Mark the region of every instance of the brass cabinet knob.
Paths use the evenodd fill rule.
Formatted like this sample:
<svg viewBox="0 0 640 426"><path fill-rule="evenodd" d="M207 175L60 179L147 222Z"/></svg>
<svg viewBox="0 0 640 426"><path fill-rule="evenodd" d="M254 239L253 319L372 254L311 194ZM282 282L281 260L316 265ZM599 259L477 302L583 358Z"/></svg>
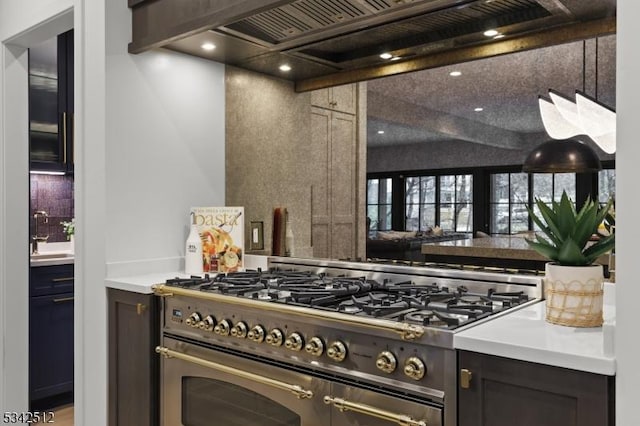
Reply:
<svg viewBox="0 0 640 426"><path fill-rule="evenodd" d="M469 389L470 387L470 383L472 379L472 373L470 370L466 369L461 369L460 372L460 387L464 389Z"/></svg>

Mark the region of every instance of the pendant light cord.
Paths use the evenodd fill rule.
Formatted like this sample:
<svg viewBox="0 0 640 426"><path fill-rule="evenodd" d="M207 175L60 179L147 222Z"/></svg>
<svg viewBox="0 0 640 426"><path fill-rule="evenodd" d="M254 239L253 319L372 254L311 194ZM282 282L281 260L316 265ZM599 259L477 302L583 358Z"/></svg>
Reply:
<svg viewBox="0 0 640 426"><path fill-rule="evenodd" d="M583 70L582 68L583 85L582 92L586 94L586 40L583 40Z"/></svg>

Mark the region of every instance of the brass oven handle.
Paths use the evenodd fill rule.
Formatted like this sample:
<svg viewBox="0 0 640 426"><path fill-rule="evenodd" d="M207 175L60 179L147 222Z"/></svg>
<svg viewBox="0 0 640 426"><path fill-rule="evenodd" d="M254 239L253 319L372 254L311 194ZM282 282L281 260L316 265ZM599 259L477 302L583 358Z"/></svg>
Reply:
<svg viewBox="0 0 640 426"><path fill-rule="evenodd" d="M71 281L75 280L74 279L73 275L72 277L66 277L56 278L52 278L51 281L55 283L62 282Z"/></svg>
<svg viewBox="0 0 640 426"><path fill-rule="evenodd" d="M157 346L155 351L168 359L175 358L211 369L219 371L256 382L290 392L300 399L308 399L313 397L313 391L304 389L298 385L293 385L252 373L235 369L227 366L175 351L165 347Z"/></svg>
<svg viewBox="0 0 640 426"><path fill-rule="evenodd" d="M344 399L331 396L324 396L323 400L325 404L330 404L342 411L353 411L373 417L393 422L401 426L427 426L426 421L420 420L416 420L407 415L399 414L388 411L375 407L363 404L348 401Z"/></svg>
<svg viewBox="0 0 640 426"><path fill-rule="evenodd" d="M411 341L419 339L423 336L425 331L423 326L406 323L397 323L373 318L354 316L347 316L343 313L324 311L314 311L296 306L235 297L231 298L228 295L205 292L189 289L168 286L164 284L152 285L154 294L161 297L188 296L200 299L217 301L240 306L245 306L258 307L266 311L272 312L274 311L286 314L290 313L303 316L309 318L319 318L323 320L328 320L340 323L355 324L369 328L393 332L398 333L403 340Z"/></svg>
<svg viewBox="0 0 640 426"><path fill-rule="evenodd" d="M74 301L74 297L67 297L63 298L57 298L53 299L53 303L58 303L69 302Z"/></svg>
<svg viewBox="0 0 640 426"><path fill-rule="evenodd" d="M63 143L63 164L65 164L66 166L67 160L67 127L66 123L67 119L67 115L65 111L62 114L62 121Z"/></svg>

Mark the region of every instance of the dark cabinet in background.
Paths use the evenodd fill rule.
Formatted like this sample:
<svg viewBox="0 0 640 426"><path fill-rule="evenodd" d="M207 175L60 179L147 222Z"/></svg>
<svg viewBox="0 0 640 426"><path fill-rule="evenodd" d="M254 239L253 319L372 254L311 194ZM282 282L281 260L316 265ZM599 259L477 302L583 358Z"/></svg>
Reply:
<svg viewBox="0 0 640 426"><path fill-rule="evenodd" d="M109 385L108 422L109 426L157 426L159 422L159 355L155 353L155 348L159 343L159 316L157 298L151 294L142 294L113 289L108 289L108 309Z"/></svg>
<svg viewBox="0 0 640 426"><path fill-rule="evenodd" d="M73 153L74 149L73 115L74 111L73 82L74 75L73 58L73 29L29 49L29 121L30 167L32 171L52 171L68 173L73 171Z"/></svg>
<svg viewBox="0 0 640 426"><path fill-rule="evenodd" d="M59 404L71 402L73 394L74 344L73 321L74 317L73 264L66 265L31 267L29 309L29 389L31 409L47 409Z"/></svg>
<svg viewBox="0 0 640 426"><path fill-rule="evenodd" d="M614 377L470 352L459 351L458 426L614 426Z"/></svg>

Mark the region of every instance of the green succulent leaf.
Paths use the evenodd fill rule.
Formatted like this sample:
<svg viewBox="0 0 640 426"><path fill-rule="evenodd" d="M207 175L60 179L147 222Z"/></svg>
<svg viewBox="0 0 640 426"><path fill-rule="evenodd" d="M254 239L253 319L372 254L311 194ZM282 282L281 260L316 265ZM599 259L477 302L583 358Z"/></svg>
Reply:
<svg viewBox="0 0 640 426"><path fill-rule="evenodd" d="M565 240L558 253L558 262L562 265L569 265L578 266L587 265L588 263L587 259L583 254L581 248L571 239Z"/></svg>
<svg viewBox="0 0 640 426"><path fill-rule="evenodd" d="M571 231L575 226L576 216L576 212L572 202L571 201L565 191L564 191L561 198L557 212L557 221L556 223L561 233L561 236L563 240L569 237L571 233Z"/></svg>
<svg viewBox="0 0 640 426"><path fill-rule="evenodd" d="M615 246L615 234L612 234L609 236L601 239L589 247L584 251L584 255L589 259L591 259L591 263L595 261L598 257L612 250Z"/></svg>
<svg viewBox="0 0 640 426"><path fill-rule="evenodd" d="M555 246L549 244L545 242L538 242L527 239L525 239L529 245L529 246L542 255L550 259L554 261L560 260L558 258L558 251Z"/></svg>
<svg viewBox="0 0 640 426"><path fill-rule="evenodd" d="M576 224L573 233L571 237L581 249L586 246L592 234L594 229L597 229L599 223L596 218L597 212L597 206L591 202L591 205L586 205L582 208L576 221Z"/></svg>
<svg viewBox="0 0 640 426"><path fill-rule="evenodd" d="M613 249L615 245L615 238L614 233L592 244L589 243L591 236L597 232L599 226L606 219L613 201L611 199L605 206L600 207L599 203L589 198L578 211L567 194L564 191L559 202L553 201L548 205L538 198L534 201L540 212L537 216L532 209L528 209L530 216L535 224L541 229L543 235L536 234L536 241L526 240L530 247L546 257L562 265L582 266L591 264L600 256Z"/></svg>

